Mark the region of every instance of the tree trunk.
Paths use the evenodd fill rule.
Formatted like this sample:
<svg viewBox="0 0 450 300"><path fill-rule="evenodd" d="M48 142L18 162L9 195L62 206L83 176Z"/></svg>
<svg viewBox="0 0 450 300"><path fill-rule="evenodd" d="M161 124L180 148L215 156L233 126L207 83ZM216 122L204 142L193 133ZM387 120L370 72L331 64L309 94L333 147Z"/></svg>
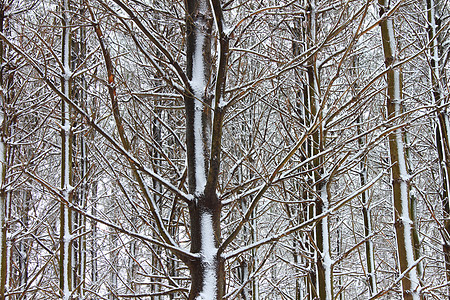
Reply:
<svg viewBox="0 0 450 300"><path fill-rule="evenodd" d="M310 257L314 257L314 251L308 240L308 234L303 232L299 232L292 235L293 241L293 258L295 266L300 263L304 266L305 270L312 270L301 278L296 278L296 293L295 300L306 299L313 299L315 292L315 282L316 282ZM307 85L306 80L302 80L302 75L300 70L295 70L296 82L299 86L295 87L299 90L296 94L296 109L303 125L306 127L310 126L311 120L309 105L309 89ZM292 45L293 51L293 56L296 57L306 50L307 46L313 43L307 43L311 38L306 35L308 31L308 26L306 26L306 11L299 17L294 18L293 31L293 41ZM293 209L293 213L296 215L296 219L299 224L309 219L312 215L310 211L312 207L310 203L300 204L297 209ZM308 188L302 188L302 184L312 184L312 180L307 179L304 183L299 182L298 186L299 192L299 197L305 201L311 198L310 192L308 192ZM304 156L312 156L312 151L311 147L312 143L309 139L302 148ZM300 254L301 251L305 252L305 256ZM307 177L313 177L310 173ZM306 166L305 169L313 166Z"/></svg>
<svg viewBox="0 0 450 300"><path fill-rule="evenodd" d="M73 241L73 286L77 288L76 292L80 299L84 299L84 295L86 275L86 236L82 233L86 231L86 217L81 213L75 211L72 213L73 219L73 230L74 234L80 236ZM74 194L74 202L81 209L86 210L88 194L88 181L86 177L88 170L88 156L86 139L84 133L77 135L73 134L72 138L73 142L73 147L78 155L74 159L73 164L78 170L77 174L79 174L78 178L74 179L80 187L78 191ZM82 64L86 58L86 29L83 25L78 30L74 31L71 48L72 54L71 63L73 71ZM87 85L85 75L83 74L73 80L72 95L74 101L82 107L86 107L86 97ZM82 3L76 7L80 21L86 16L86 8ZM81 132L84 128L83 120L77 117L78 127Z"/></svg>
<svg viewBox="0 0 450 300"><path fill-rule="evenodd" d="M430 79L432 86L432 96L433 104L440 108L437 112L436 143L440 166L440 171L442 183L442 205L444 225L443 232L443 247L446 278L447 282L450 282L450 207L449 201L450 197L450 143L449 130L448 126L449 122L447 108L444 104L444 98L441 91L442 79L440 68L441 64L441 57L443 57L443 51L440 37L436 36L440 29L440 21L436 15L436 9L440 10L439 5L433 0L426 0L427 10L427 16L428 24L427 32L430 45L429 50L429 56L431 64ZM450 297L450 287L448 287L447 296Z"/></svg>
<svg viewBox="0 0 450 300"><path fill-rule="evenodd" d="M369 288L369 296L377 295L377 284L375 268L375 259L373 242L371 237L372 233L372 227L371 213L369 193L366 189L361 195L362 211L364 227L365 249L365 253L367 273L367 281ZM360 114L357 119L357 133L359 137L358 142L360 149L365 148L366 138L361 135L365 130L361 128L364 121L364 115ZM366 185L367 181L367 159L362 159L359 165L360 167L359 173L360 185L362 187ZM354 66L354 70L358 70L359 66L358 60L356 57L353 62ZM359 75L355 72L354 97L357 88L356 81Z"/></svg>
<svg viewBox="0 0 450 300"><path fill-rule="evenodd" d="M72 144L71 121L71 110L69 104L62 100L61 105L61 188L63 195L64 201L61 201L60 208L60 255L59 260L60 286L61 298L66 299L70 299L72 292L72 243L71 239L72 219L71 213L69 209L69 204L72 203L73 196L72 179ZM71 31L69 21L69 0L64 0L62 10L62 60L64 69L61 81L61 91L67 98L71 99Z"/></svg>
<svg viewBox="0 0 450 300"><path fill-rule="evenodd" d="M191 252L197 254L197 259L188 262L192 280L189 299L203 299L207 300L222 299L225 289L224 261L219 256L217 250L221 237L220 223L221 205L216 194L216 189L220 160L222 115L219 103L225 83L225 68L224 61L220 58L217 72L216 93L212 94L208 85L208 81L212 73L211 54L211 35L213 23L213 13L210 3L214 4L214 13L216 17L216 25L221 26L221 9L219 1L195 0L187 0L186 5L186 19L187 67L186 74L190 82L189 93L184 96L186 115L186 133L189 191L194 197L194 201L190 202L189 209L191 228ZM211 105L215 106L214 117L214 127L211 126L212 116ZM227 47L221 34L220 47ZM222 28L218 28L218 33L222 34Z"/></svg>
<svg viewBox="0 0 450 300"><path fill-rule="evenodd" d="M0 127L1 132L0 141L0 298L1 300L5 299L5 295L7 284L8 271L7 250L7 206L7 194L5 189L6 179L6 171L7 147L6 143L7 135L7 128L6 98L4 85L5 83L3 71L3 67L0 76ZM1 4L0 11L0 31L4 34L5 12L6 8L4 4ZM3 66L4 60L4 46L3 41L0 41L0 65Z"/></svg>
<svg viewBox="0 0 450 300"><path fill-rule="evenodd" d="M331 252L329 230L329 217L326 216L316 224L315 233L315 242L317 246L316 259L316 276L315 289L319 299L325 299L329 300L333 299L333 276L331 258ZM330 199L327 189L327 184L323 177L325 173L323 163L323 157L317 155L324 150L325 140L325 133L320 126L312 135L307 155L317 157L312 161L314 171L311 177L316 190L315 201L315 215L320 215L328 209ZM307 91L305 99L305 106L308 112L305 116L308 126L313 119L317 118L322 119L322 113L319 109L320 105L320 97L319 74L317 66L317 56L312 54L307 66ZM306 42L308 49L312 48L316 46L317 25L316 5L315 0L311 0L307 2L306 13Z"/></svg>
<svg viewBox="0 0 450 300"><path fill-rule="evenodd" d="M97 237L98 239L97 230L97 223L93 218L90 224L92 232L92 237L90 253L91 267L91 278L92 286L98 286L98 267L97 260L98 252ZM95 218L97 215L97 194L98 182L93 180L91 187L92 198L91 200L92 204L91 213ZM98 291L94 290L96 292Z"/></svg>
<svg viewBox="0 0 450 300"><path fill-rule="evenodd" d="M418 274L414 246L414 226L411 207L411 201L409 193L410 187L405 148L404 143L405 140L404 129L397 129L389 134L389 149L392 168L391 169L394 216L394 221L397 243L397 251L399 266L400 268L399 273L404 275L401 281L402 285L402 294L404 299L420 299L419 289L421 285ZM381 23L381 33L386 67L388 68L387 75L387 109L388 119L396 119L402 112L402 93L401 70L393 68L396 52L396 45L392 17L387 17ZM386 0L379 0L380 10L380 16L382 16L387 12L389 8ZM403 274L410 268L411 269L407 274Z"/></svg>

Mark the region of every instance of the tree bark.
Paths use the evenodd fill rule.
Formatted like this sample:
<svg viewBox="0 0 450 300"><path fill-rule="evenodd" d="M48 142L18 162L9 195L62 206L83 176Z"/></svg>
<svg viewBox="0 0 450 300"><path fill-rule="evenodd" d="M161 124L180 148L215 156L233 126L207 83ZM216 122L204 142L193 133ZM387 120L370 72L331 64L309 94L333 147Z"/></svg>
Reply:
<svg viewBox="0 0 450 300"><path fill-rule="evenodd" d="M72 153L71 112L69 104L61 100L61 188L64 199L60 205L60 251L59 264L60 288L61 298L66 299L70 299L72 292L72 240L71 236L72 224L72 215L69 206L72 202L73 197L72 178ZM61 92L69 99L71 99L71 32L68 13L70 8L69 4L69 0L64 0L62 8L62 61L64 69L61 81Z"/></svg>
<svg viewBox="0 0 450 300"><path fill-rule="evenodd" d="M396 130L389 134L389 149L392 168L391 173L393 198L394 218L394 225L396 234L398 262L400 268L399 273L402 274L411 267L410 273L404 275L401 281L402 285L402 294L404 299L420 299L419 289L421 285L418 274L417 265L414 248L414 226L411 207L409 173L408 175L406 153L404 143L405 139L404 128ZM396 46L392 16L384 18L380 24L385 61L387 69L387 97L386 101L387 111L387 118L390 120L397 118L402 112L402 84L401 79L402 75L400 70L394 68L396 50ZM380 10L380 16L383 16L389 9L387 0L379 0Z"/></svg>
<svg viewBox="0 0 450 300"><path fill-rule="evenodd" d="M329 300L333 299L333 275L331 259L331 252L329 230L329 217L326 216L316 224L315 231L315 241L318 251L316 251L316 273L315 286L312 290L317 292L318 299L325 299ZM325 140L325 133L320 125L312 134L312 138L307 151L308 156L316 156L312 163L312 169L315 170L311 176L316 191L315 198L315 210L314 215L320 215L328 209L330 199L325 179L323 177L325 173L323 163L325 159L317 154L324 150ZM319 71L317 65L317 55L313 54L308 61L306 79L307 84L305 100L305 106L307 111L305 118L308 127L312 120L318 117L321 124L322 112L320 109L320 94ZM317 21L317 12L315 0L311 0L307 2L306 11L306 44L309 50L316 46L316 42L318 26Z"/></svg>
<svg viewBox="0 0 450 300"><path fill-rule="evenodd" d="M440 6L433 0L426 0L428 26L427 31L430 45L429 50L429 57L431 66L430 75L430 79L432 86L432 95L433 105L440 107L437 112L436 143L438 154L442 184L442 204L444 229L442 233L443 237L443 247L446 278L447 282L450 282L450 206L449 202L450 196L450 141L448 123L449 125L448 113L441 90L442 81L441 70L441 57L443 57L443 51L441 38L437 35L440 29L440 21L437 16L436 10L440 10ZM447 296L450 297L450 286L447 292Z"/></svg>
<svg viewBox="0 0 450 300"><path fill-rule="evenodd" d="M7 193L5 188L6 182L6 172L7 146L6 142L8 134L7 118L6 105L7 100L6 90L4 86L5 82L3 73L4 67L0 74L0 124L1 128L0 144L0 298L1 300L5 299L5 295L7 284L8 271L7 250L7 235L8 231L7 216L8 216L7 209ZM0 30L4 35L4 25L6 16L5 15L6 6L2 3L0 7ZM3 41L0 41L0 65L3 66L4 60L4 46Z"/></svg>
<svg viewBox="0 0 450 300"><path fill-rule="evenodd" d="M189 82L189 92L184 96L186 116L186 133L189 191L194 197L194 201L190 202L189 209L191 228L191 252L197 255L197 259L188 262L192 280L189 299L222 299L225 292L225 285L224 262L217 250L221 237L220 221L221 209L221 204L216 194L216 189L220 167L221 135L222 131L223 107L221 106L226 76L226 63L228 48L228 38L223 32L223 19L220 1L192 0L186 0L186 43L187 67L186 72ZM216 67L215 90L211 91L209 81L213 76L213 70L211 60L211 37L214 19L219 36L219 61Z"/></svg>

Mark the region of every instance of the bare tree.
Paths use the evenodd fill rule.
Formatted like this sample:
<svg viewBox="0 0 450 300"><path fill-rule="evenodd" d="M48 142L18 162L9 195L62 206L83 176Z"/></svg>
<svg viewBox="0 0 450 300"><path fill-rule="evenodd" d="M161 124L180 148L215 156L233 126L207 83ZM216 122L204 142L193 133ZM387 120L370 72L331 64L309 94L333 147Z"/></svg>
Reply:
<svg viewBox="0 0 450 300"><path fill-rule="evenodd" d="M389 148L390 152L393 200L394 212L394 224L396 232L397 244L397 252L402 279L403 299L420 299L420 288L421 284L417 268L417 260L413 238L414 234L414 216L410 215L414 211L411 205L410 192L408 175L406 150L404 145L405 139L404 129L401 127L393 131L389 136ZM394 34L394 25L392 17L388 17L380 23L384 54L386 67L390 70L387 71L387 118L391 120L399 119L401 122L402 104L402 75L400 70L394 66L397 58L396 41ZM388 2L381 0L379 2L381 16L388 13L389 9Z"/></svg>

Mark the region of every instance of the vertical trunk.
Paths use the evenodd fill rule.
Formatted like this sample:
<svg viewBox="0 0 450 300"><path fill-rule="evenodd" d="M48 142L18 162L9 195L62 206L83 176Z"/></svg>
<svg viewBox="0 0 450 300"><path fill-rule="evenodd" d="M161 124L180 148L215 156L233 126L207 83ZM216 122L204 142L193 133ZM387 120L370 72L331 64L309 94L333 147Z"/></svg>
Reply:
<svg viewBox="0 0 450 300"><path fill-rule="evenodd" d="M163 250L159 247L154 245L152 256L152 266L156 274L161 268L161 262L160 257ZM153 139L157 145L161 145L161 125L156 117L152 121L152 131ZM158 192L153 195L154 199L154 203L161 209L162 200L159 195L163 194L162 186L160 182L154 179L153 184L153 189ZM160 163L160 155L157 150L153 150L153 156L152 154L153 162L153 168L156 173L160 173L159 167ZM152 284L151 291L154 292L161 292L161 281L156 275L153 279L154 284ZM160 118L161 116L159 111L155 111L156 115ZM153 298L160 299L160 296ZM158 105L158 101L154 104Z"/></svg>
<svg viewBox="0 0 450 300"><path fill-rule="evenodd" d="M220 2L203 0L186 0L186 18L187 68L186 73L190 83L190 93L185 95L187 156L188 168L189 191L196 198L189 204L189 210L191 226L191 252L199 254L197 259L188 263L192 279L189 299L223 299L225 285L224 262L218 254L217 249L221 237L220 226L220 220L221 204L216 194L216 188L220 163L221 128L223 117L221 103L225 81L225 72L226 62L222 53L227 50L227 38L223 33ZM215 95L212 95L208 83L212 73L211 54L211 35L213 23L213 13L210 4L214 5L214 13L219 35L220 56L217 71ZM212 113L211 108L212 103L214 107L214 126L211 126Z"/></svg>
<svg viewBox="0 0 450 300"><path fill-rule="evenodd" d="M297 113L300 117L304 126L307 127L310 125L309 97L308 87L301 79L301 70L295 70L296 81L298 85L299 90L296 94L296 103ZM311 259L300 254L300 250L313 256L313 249L309 246L308 237L306 233L299 232L292 235L293 241L293 259L295 265L302 264L306 270L312 270L311 265ZM306 50L307 40L310 39L306 36L307 28L302 24L306 24L306 12L297 18L294 18L293 31L293 41L292 45L294 58ZM314 289L315 279L314 281L311 272L300 278L296 278L296 293L295 300L306 299L312 299L314 295ZM293 210L298 223L302 223L308 219L310 215L310 205L308 204L300 204L298 209ZM310 196L306 188L301 189L303 184L299 183L299 196L306 202ZM311 156L310 140L303 149L306 156Z"/></svg>
<svg viewBox="0 0 450 300"><path fill-rule="evenodd" d="M317 223L315 230L315 242L317 246L316 261L316 283L315 288L317 295L320 299L333 299L333 283L329 229L329 217L327 216ZM317 55L312 55L308 62L307 71L307 76L308 90L306 99L309 116L307 119L311 120L317 117L322 118L316 114L322 114L318 110L320 103L320 97L319 76L317 66ZM317 156L313 161L313 167L315 170L313 176L313 181L317 192L315 202L315 215L319 215L328 209L329 203L329 197L326 183L322 178L325 173L322 165L323 161L323 157ZM306 23L307 27L306 30L307 48L315 47L317 31L316 6L315 0L308 1L306 15L307 19ZM309 155L316 156L322 151L325 143L325 133L320 126L312 135ZM315 184L322 181L320 184Z"/></svg>
<svg viewBox="0 0 450 300"><path fill-rule="evenodd" d="M130 288L132 292L136 293L140 292L137 289L136 281L137 271L137 265L135 261L135 259L137 259L138 250L137 245L137 241L133 239L130 243L129 248L129 252L130 256L128 260L127 277L127 283ZM131 220L135 224L136 224L137 218L133 216Z"/></svg>
<svg viewBox="0 0 450 300"><path fill-rule="evenodd" d="M412 269L401 279L403 299L420 299L421 297L419 293L420 285L415 256L413 234L414 236L414 224L411 215L411 202L409 192L409 179L404 142L404 129L398 129L389 134L389 148L392 167L391 171L393 196L394 216L394 224L396 233L397 245L397 252L401 274L410 268ZM388 119L393 119L400 115L402 111L402 91L401 74L400 70L391 68L395 62L396 48L392 16L385 19L380 23L382 40L386 66L389 70L387 72L387 107ZM380 15L383 16L388 9L387 0L379 0L380 10Z"/></svg>
<svg viewBox="0 0 450 300"><path fill-rule="evenodd" d="M240 283L245 285L240 294L242 300L259 299L259 293L258 278L256 277L250 278L250 276L257 268L259 264L257 252L257 248L253 248L250 255L251 256L242 258L237 269ZM250 109L245 117L246 123L241 126L241 137L240 141L244 148L251 147L254 141L251 129L254 123L255 117L255 113L254 109ZM245 245L251 244L257 241L257 221L255 217L257 213L257 208L255 208L251 215L249 222L243 226L242 234ZM244 182L247 180L251 180L254 176L253 172L241 166L238 170L237 175L237 183ZM240 206L240 211L243 212L247 211L249 203L253 202L251 196L250 197L242 199ZM237 151L236 155L246 155L240 151ZM250 102L255 101L254 97L250 97ZM249 161L253 160L250 154Z"/></svg>
<svg viewBox="0 0 450 300"><path fill-rule="evenodd" d="M61 152L62 156L61 161L61 188L64 199L60 205L60 254L59 261L60 283L61 298L66 299L70 299L72 292L72 264L71 233L72 217L69 208L69 204L72 203L73 194L72 181L72 142L71 129L70 106L62 100L61 105ZM69 16L69 0L64 0L62 8L62 61L64 67L61 86L62 92L67 98L71 97L70 93L71 85L71 69L70 64L71 54Z"/></svg>
<svg viewBox="0 0 450 300"><path fill-rule="evenodd" d="M108 287L109 291L108 298L110 300L117 300L118 287L119 265L119 258L118 241L119 237L117 232L111 228L108 235L109 243L109 260L108 258L109 270ZM115 192L109 201L108 206L108 211L110 215L111 219L116 220L119 218L117 213L118 209L116 205L117 201L116 194Z"/></svg>
<svg viewBox="0 0 450 300"><path fill-rule="evenodd" d="M251 243L255 243L257 240L257 227L258 229L257 219L256 217L257 213L256 207L253 213L252 211L251 222ZM259 294L259 281L258 277L257 277L252 280L252 300L258 300L260 299ZM255 271L259 265L259 261L257 252L257 248L253 248L251 252L252 262L251 271Z"/></svg>
<svg viewBox="0 0 450 300"><path fill-rule="evenodd" d="M365 252L367 268L367 279L369 287L369 295L372 296L377 294L377 285L375 271L375 263L374 248L372 240L370 237L372 233L372 226L370 210L370 203L368 193L368 191L364 191L361 195L362 201L362 210L364 226L364 237L366 238L365 245ZM364 160L360 162L360 185L363 186L367 183L367 171ZM360 138L360 145L364 144L363 143L362 138Z"/></svg>
<svg viewBox="0 0 450 300"><path fill-rule="evenodd" d="M91 278L92 286L97 287L98 278L97 255L98 255L97 250L98 246L97 245L97 222L92 219L90 224L92 232L92 239L90 252L91 268ZM95 218L97 215L97 188L98 184L97 181L93 181L91 186L92 194L91 200L92 204L91 213ZM95 288L94 291L98 291Z"/></svg>
<svg viewBox="0 0 450 300"><path fill-rule="evenodd" d="M448 111L445 105L441 87L442 81L440 70L441 61L440 57L443 55L443 51L440 38L436 36L440 28L440 22L437 18L436 11L439 7L435 0L426 0L427 10L427 19L429 24L427 29L428 39L430 43L429 54L431 64L430 79L432 86L432 96L433 104L438 107L442 107L437 113L436 142L440 165L440 169L442 184L442 204L444 224L443 233L443 246L446 281L450 283L450 206L449 202L450 196L450 145ZM450 297L450 286L448 289L448 297Z"/></svg>
<svg viewBox="0 0 450 300"><path fill-rule="evenodd" d="M317 255L316 265L317 269L317 290L320 299L333 300L333 277L330 242L329 229L329 217L327 216L317 223L316 228L316 242L319 252ZM321 184L318 188L318 193L321 198L316 200L316 213L317 215L321 214L329 208L329 196L326 184Z"/></svg>
<svg viewBox="0 0 450 300"><path fill-rule="evenodd" d="M73 286L78 288L76 291L80 299L84 299L86 259L86 236L82 234L86 226L86 219L84 215L77 212L72 212L74 229L73 227L74 234L79 235L79 237L73 241ZM88 184L86 176L88 165L86 140L84 133L77 136L72 136L74 151L79 154L74 158L73 164L78 168L79 177L75 180L80 183L80 188L74 196L74 201L78 207L84 210L86 209L88 192ZM71 61L72 69L75 69L81 65L86 57L86 27L80 26L76 32L77 39L73 38L71 47L72 55ZM73 87L72 96L75 102L82 107L86 107L86 80L84 74L73 81ZM83 4L79 4L78 10L80 19L85 15L86 10ZM80 124L77 126L82 131L84 127L82 120L79 120Z"/></svg>
<svg viewBox="0 0 450 300"><path fill-rule="evenodd" d="M370 208L369 192L366 190L361 194L362 210L364 228L365 246L365 250L367 281L369 289L369 296L377 295L377 284L375 270L375 259L373 242L371 237L372 231L372 224ZM361 150L365 147L366 138L361 135L364 130L361 128L364 121L364 117L361 113L357 119L357 133L359 137L358 143ZM360 162L359 178L361 187L366 185L367 181L367 167L366 165L367 161L365 159ZM358 60L356 57L353 62L354 69L358 71L359 65ZM355 80L357 80L358 76L357 72L355 71ZM355 82L354 91L358 88Z"/></svg>
<svg viewBox="0 0 450 300"><path fill-rule="evenodd" d="M5 187L6 181L6 169L7 147L6 143L7 133L6 100L7 95L5 93L3 67L0 76L0 128L1 132L0 141L0 298L1 300L5 299L5 293L7 285L8 270L7 251L7 199ZM6 6L2 3L0 7L0 31L4 33L5 14ZM4 60L4 48L3 41L0 41L0 65L3 66Z"/></svg>
<svg viewBox="0 0 450 300"><path fill-rule="evenodd" d="M22 239L19 243L18 248L18 257L19 275L18 286L25 286L28 281L28 249L29 245L26 239ZM22 196L23 200L21 212L21 221L25 231L27 230L29 225L29 214L31 201L32 197L31 188L28 188L22 192ZM24 295L25 300L27 295Z"/></svg>

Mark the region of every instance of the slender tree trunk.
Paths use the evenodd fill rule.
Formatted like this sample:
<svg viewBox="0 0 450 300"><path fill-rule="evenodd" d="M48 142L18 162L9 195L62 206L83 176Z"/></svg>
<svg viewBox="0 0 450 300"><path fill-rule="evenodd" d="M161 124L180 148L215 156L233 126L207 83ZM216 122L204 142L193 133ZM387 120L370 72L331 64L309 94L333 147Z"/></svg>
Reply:
<svg viewBox="0 0 450 300"><path fill-rule="evenodd" d="M153 247L152 260L152 266L156 273L161 270L161 258L162 249L156 245ZM161 137L161 125L156 117L152 121L152 131L153 139L157 145L161 145L162 142ZM154 199L154 202L160 210L162 205L162 200L160 196L163 192L162 186L160 182L156 180L153 180L153 189L158 192L153 195ZM153 168L156 173L160 173L160 155L157 150L153 150ZM156 275L152 280L153 283L151 289L153 293L161 292L161 280ZM155 111L156 115L160 118L160 111ZM158 296L153 298L156 300L162 297ZM158 105L158 101L154 104Z"/></svg>
<svg viewBox="0 0 450 300"><path fill-rule="evenodd" d="M295 265L302 264L306 270L313 270L310 257L305 257L305 255L314 256L313 250L308 240L308 235L303 232L292 234L293 242L293 259ZM305 127L309 127L311 118L309 108L309 89L304 80L301 80L302 75L300 70L294 70L299 91L296 94L296 111ZM308 30L306 23L306 11L298 17L294 18L293 29L293 56L296 57L306 50L307 42L309 38L306 34ZM301 278L296 278L296 293L295 300L306 299L313 299L315 292L315 277L313 272L310 272ZM299 205L298 209L291 210L296 216L297 223L301 223L307 220L311 215L310 213L311 205L308 203ZM299 197L306 201L312 197L306 188L302 188L302 183L298 183ZM308 141L302 149L306 157L312 155L311 146L312 142ZM303 255L299 254L302 250L305 254ZM312 183L312 180L305 183Z"/></svg>
<svg viewBox="0 0 450 300"><path fill-rule="evenodd" d="M86 219L84 214L75 211L72 212L73 222L73 233L79 237L73 240L73 286L76 290L79 299L85 299L84 295L86 274L86 236L82 233L86 231ZM86 140L84 132L78 135L72 134L74 156L73 154L73 165L77 170L72 173L79 175L72 179L79 187L74 196L73 202L80 208L84 210L86 209L88 193L88 182L86 177L88 168L88 157ZM71 40L71 69L75 70L82 64L86 57L86 26L81 26L72 31ZM85 75L83 74L72 80L71 95L74 101L79 105L84 108L86 107L86 92L87 86ZM81 22L82 18L86 16L86 9L83 3L73 7L76 12L77 22ZM74 116L73 118L78 124L73 124L82 132L84 128L83 120Z"/></svg>
<svg viewBox="0 0 450 300"><path fill-rule="evenodd" d="M98 252L97 237L98 239L97 232L97 222L92 219L90 224L92 232L92 237L90 253L91 267L91 282L93 287L98 287L98 269L97 260ZM93 181L91 187L91 192L92 194L91 201L92 204L91 213L95 218L97 215L97 193L98 181ZM94 291L98 291L95 288Z"/></svg>
<svg viewBox="0 0 450 300"><path fill-rule="evenodd" d="M365 247L365 253L367 273L367 281L369 288L369 296L377 295L377 284L375 268L375 260L373 240L370 236L372 235L372 229L371 210L370 205L371 203L368 189L361 194L362 211L364 227ZM361 128L364 121L364 115L360 114L357 119L357 133L359 137L358 143L361 150L365 147L366 138L362 134L364 130ZM360 168L359 172L360 186L362 187L366 185L367 181L367 160L363 159L359 164ZM359 63L356 57L353 62L353 66L355 71L355 83L353 87L354 93L355 96L358 87L356 83L358 76L357 71L359 67Z"/></svg>
<svg viewBox="0 0 450 300"><path fill-rule="evenodd" d="M137 291L138 285L136 284L137 270L137 265L135 259L137 259L138 249L137 245L138 245L137 241L133 239L130 243L129 248L129 252L130 256L128 260L127 279L127 283L133 293L139 293L138 289ZM136 224L137 220L138 219L134 216L131 218L132 222Z"/></svg>
<svg viewBox="0 0 450 300"><path fill-rule="evenodd" d="M6 97L4 83L4 76L3 72L4 68L2 68L0 75L0 124L1 128L0 144L0 298L1 300L5 299L5 294L7 286L8 269L7 252L7 215L8 217L7 208L7 195L5 187L6 183L6 172L7 146L6 142L7 136L7 128ZM6 6L2 3L0 7L0 31L4 33L5 14ZM0 41L0 65L3 66L4 60L4 46L3 41Z"/></svg>
<svg viewBox="0 0 450 300"><path fill-rule="evenodd" d="M430 79L432 86L432 94L433 104L442 108L437 111L436 142L438 153L442 183L442 204L444 225L443 232L443 247L446 278L447 282L450 282L450 206L449 202L450 196L450 152L449 121L447 107L444 106L444 98L441 91L442 79L440 68L443 51L440 37L436 35L440 28L440 20L438 19L436 11L441 9L436 0L426 0L427 10L427 14L428 26L427 30L429 43L430 43L429 54L431 66L430 75ZM450 286L447 292L450 299Z"/></svg>
<svg viewBox="0 0 450 300"><path fill-rule="evenodd" d="M325 299L329 300L333 299L333 278L329 229L329 217L327 216L316 224L315 233L315 240L318 250L316 254L316 284L315 288L320 299ZM320 215L328 209L330 199L326 183L323 179L324 173L323 158L317 155L323 150L325 142L325 133L320 126L312 135L311 148L310 155L317 156L313 161L313 167L315 170L313 176L315 188L317 193L315 203L315 215ZM319 110L320 102L320 93L319 78L316 55L312 55L308 62L307 69L307 84L308 82L306 102L311 120L317 117L322 118ZM306 15L306 41L308 49L316 46L317 25L316 6L315 0L311 0L307 2Z"/></svg>
<svg viewBox="0 0 450 300"><path fill-rule="evenodd" d="M117 300L118 287L119 265L118 234L114 229L111 229L108 235L109 235L109 268L110 271L108 281L109 279L108 286L109 292L108 299L113 300ZM114 220L118 218L117 211L116 202L117 204L117 199L114 195L109 201L108 206L108 210L111 215L111 218Z"/></svg>
<svg viewBox="0 0 450 300"><path fill-rule="evenodd" d="M27 284L28 280L28 266L29 262L28 251L29 244L26 238L20 240L18 247L19 251L18 256L19 276L18 285L23 287ZM22 208L20 213L21 215L21 222L24 228L24 230L28 230L29 224L29 214L31 201L32 197L31 188L26 188L22 193ZM24 295L24 299L26 299L26 295Z"/></svg>
<svg viewBox="0 0 450 300"><path fill-rule="evenodd" d="M361 194L362 206L362 210L364 226L364 237L366 238L365 245L365 252L367 268L367 279L369 287L369 296L377 295L377 284L375 270L375 263L374 248L372 238L370 237L372 233L372 223L371 218L370 207L369 194L367 190ZM365 161L361 161L360 166L360 185L362 186L366 185L367 181L367 169ZM362 136L359 140L360 147L364 147L364 142ZM357 119L362 120L362 115ZM358 126L358 131L360 131L360 126Z"/></svg>
<svg viewBox="0 0 450 300"><path fill-rule="evenodd" d="M59 262L60 282L61 298L66 299L70 299L72 292L72 240L71 236L72 222L72 216L68 206L72 201L73 197L72 176L72 155L71 112L70 106L62 100L61 106L61 188L64 199L60 205L60 253ZM69 0L64 0L62 8L62 59L64 69L61 84L61 91L67 98L71 99L71 31L69 21Z"/></svg>
<svg viewBox="0 0 450 300"><path fill-rule="evenodd" d="M389 134L389 149L392 167L391 169L394 213L394 224L396 233L397 245L397 252L400 270L401 275L409 269L412 269L404 275L401 281L402 285L402 294L404 299L420 299L419 290L421 285L419 278L414 248L414 226L411 207L411 201L409 193L410 187L405 148L404 143L405 140L404 129L398 129ZM392 17L387 17L381 23L381 33L386 67L390 70L387 71L387 107L388 119L393 119L399 116L402 112L402 92L401 71L392 67L395 62L396 54L396 44L394 34L394 30ZM380 10L381 17L387 12L389 8L386 0L379 0Z"/></svg>
<svg viewBox="0 0 450 300"><path fill-rule="evenodd" d="M8 182L9 165L11 165L13 160L13 151L8 142L13 134L13 129L12 125L13 119L12 103L14 99L14 66L9 60L8 47L0 40L0 64L1 68L0 73L0 299L6 299L6 292L11 286L11 275L13 263L12 256L12 241L9 237L9 221L12 217L12 202L11 198L12 192L7 186ZM9 37L11 29L9 11L13 1L6 2L0 2L0 32Z"/></svg>

